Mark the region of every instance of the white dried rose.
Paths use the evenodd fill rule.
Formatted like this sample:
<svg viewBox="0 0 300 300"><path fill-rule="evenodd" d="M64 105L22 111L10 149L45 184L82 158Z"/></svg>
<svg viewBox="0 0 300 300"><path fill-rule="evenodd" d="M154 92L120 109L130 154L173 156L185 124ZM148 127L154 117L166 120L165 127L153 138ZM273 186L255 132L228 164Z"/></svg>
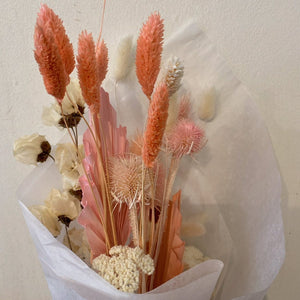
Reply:
<svg viewBox="0 0 300 300"><path fill-rule="evenodd" d="M57 237L60 233L61 229L61 225L58 220L57 216L54 215L46 206L42 205L37 205L29 208L29 209L34 216L51 232L54 237Z"/></svg>
<svg viewBox="0 0 300 300"><path fill-rule="evenodd" d="M14 142L13 153L15 158L19 161L26 164L30 164L37 165L37 162L44 162L48 157L51 151L51 147L49 143L44 136L35 133L35 134L23 136Z"/></svg>
<svg viewBox="0 0 300 300"><path fill-rule="evenodd" d="M82 229L72 228L72 229L68 231L68 233L71 245L72 251L84 261L89 265L90 263L90 249L89 244L87 240L86 234L84 229ZM70 247L67 235L65 235L63 242L68 247Z"/></svg>
<svg viewBox="0 0 300 300"><path fill-rule="evenodd" d="M84 150L83 145L79 145L78 149L79 157L77 153L75 146L71 143L66 143L64 144L58 144L56 149L55 156L55 162L58 167L59 171L63 176L64 189L68 190L71 189L76 190L80 189L79 181L79 177L83 174L82 165L80 161L84 156Z"/></svg>
<svg viewBox="0 0 300 300"><path fill-rule="evenodd" d="M60 218L65 217L63 218L68 218L69 220L73 220L77 217L81 210L80 203L78 199L67 192L66 191L61 193L60 191L56 189L52 189L48 197L45 201L46 206L48 207L53 214Z"/></svg>
<svg viewBox="0 0 300 300"><path fill-rule="evenodd" d="M79 123L81 117L78 110L83 114L85 104L78 81L72 79L66 89L67 91L62 101L62 110L61 109L60 105L56 102L49 107L44 107L42 115L42 120L45 125L50 126L55 126L61 129L66 128L64 121L62 117L62 111L65 117L67 123L69 127L72 127Z"/></svg>

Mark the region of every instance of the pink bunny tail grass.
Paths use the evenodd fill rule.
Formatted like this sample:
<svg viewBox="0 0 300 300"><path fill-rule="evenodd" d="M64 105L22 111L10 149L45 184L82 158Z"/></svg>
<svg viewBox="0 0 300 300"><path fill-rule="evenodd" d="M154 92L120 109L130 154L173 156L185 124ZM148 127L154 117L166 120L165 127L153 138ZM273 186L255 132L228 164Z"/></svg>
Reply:
<svg viewBox="0 0 300 300"><path fill-rule="evenodd" d="M140 83L145 94L150 100L158 74L160 69L161 57L162 50L163 34L164 30L163 21L158 13L153 13L148 19L141 30L139 37L137 41L136 62L136 71L137 77Z"/></svg>
<svg viewBox="0 0 300 300"><path fill-rule="evenodd" d="M188 119L191 112L191 104L189 96L185 94L181 97L179 106L178 119Z"/></svg>
<svg viewBox="0 0 300 300"><path fill-rule="evenodd" d="M59 50L65 70L68 75L74 70L75 65L75 61L73 47L67 35L61 19L45 4L43 4L38 15L38 23L39 25L43 24L48 27L52 31L54 38L56 44Z"/></svg>
<svg viewBox="0 0 300 300"><path fill-rule="evenodd" d="M43 78L44 84L46 89L48 93L56 98L60 104L64 96L66 91L67 79L65 72L64 66L57 46L55 43L54 38L51 31L42 22L40 26L38 21L35 28L34 37L34 43L35 47L34 56L39 66L39 70Z"/></svg>
<svg viewBox="0 0 300 300"><path fill-rule="evenodd" d="M88 34L85 30L79 35L78 48L77 64L78 76L80 85L84 99L88 106L100 104L100 96L99 87L100 87L97 70L96 56L95 49L95 45L91 34Z"/></svg>
<svg viewBox="0 0 300 300"><path fill-rule="evenodd" d="M191 154L200 151L205 145L207 141L204 130L197 126L192 121L185 119L181 119L167 136L167 148L168 152L172 153L175 157L179 158L185 155Z"/></svg>
<svg viewBox="0 0 300 300"><path fill-rule="evenodd" d="M142 155L144 163L148 168L153 167L156 158L159 152L159 148L161 144L168 116L168 108L169 104L168 93L168 88L166 83L161 83L156 89L149 107L147 125L146 130L144 136L144 142L143 146Z"/></svg>
<svg viewBox="0 0 300 300"><path fill-rule="evenodd" d="M98 76L99 84L101 85L106 76L108 68L108 50L106 45L103 40L102 40L98 46L97 45L96 54L96 63Z"/></svg>

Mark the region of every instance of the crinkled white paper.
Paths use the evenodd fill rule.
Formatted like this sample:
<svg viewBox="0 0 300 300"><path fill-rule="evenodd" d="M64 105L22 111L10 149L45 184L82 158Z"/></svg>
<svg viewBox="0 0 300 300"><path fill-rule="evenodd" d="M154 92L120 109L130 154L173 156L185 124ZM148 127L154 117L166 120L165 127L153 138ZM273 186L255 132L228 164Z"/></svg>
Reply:
<svg viewBox="0 0 300 300"><path fill-rule="evenodd" d="M197 163L187 157L182 161L176 187L183 190L182 201L184 218L201 212L206 214L206 234L202 237L187 242L193 242L207 255L216 259L205 262L182 274L149 293L142 295L132 295L119 292L100 277L74 254L52 236L28 210L26 206L42 203L51 188L61 186L60 177L54 164L48 162L34 170L18 190L18 195L27 224L37 248L53 299L188 299L209 300L219 278L215 293L215 300L261 300L280 269L285 254L283 229L280 205L281 181L269 136L263 121L246 88L237 80L196 24L191 24L176 34L165 44L164 57L173 54L182 59L185 67L183 86L191 92L193 99L197 99L203 87L208 84L214 86L217 92L217 108L215 118L204 125L208 139L207 145L195 158ZM143 102L141 90L134 80L130 78L118 84L116 94L118 98L120 118L120 122L128 126L129 135L144 125L147 99ZM111 86L108 82L106 87L109 92ZM114 102L114 93L110 93Z"/></svg>

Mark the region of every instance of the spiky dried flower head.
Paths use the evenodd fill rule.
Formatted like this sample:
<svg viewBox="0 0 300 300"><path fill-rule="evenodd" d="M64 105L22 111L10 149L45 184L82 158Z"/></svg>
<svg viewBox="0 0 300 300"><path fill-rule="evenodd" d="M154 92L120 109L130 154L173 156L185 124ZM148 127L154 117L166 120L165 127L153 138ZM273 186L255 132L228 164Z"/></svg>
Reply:
<svg viewBox="0 0 300 300"><path fill-rule="evenodd" d="M95 105L99 105L100 100L99 79L97 67L95 46L91 32L89 35L86 31L82 31L79 37L78 46L77 66L78 74L79 81L83 96L88 106Z"/></svg>
<svg viewBox="0 0 300 300"><path fill-rule="evenodd" d="M98 46L97 44L96 51L96 61L98 76L99 84L100 86L106 76L108 67L108 50L106 45L102 39Z"/></svg>
<svg viewBox="0 0 300 300"><path fill-rule="evenodd" d="M62 21L59 16L55 14L53 10L49 8L46 4L43 4L38 15L38 22L40 23L47 24L51 30L56 44L58 48L65 68L65 72L69 75L73 70L75 66L75 60L74 56L73 47L67 35Z"/></svg>
<svg viewBox="0 0 300 300"><path fill-rule="evenodd" d="M155 159L157 157L164 133L168 115L169 100L168 89L166 83L162 82L157 87L153 95L153 97L149 107L147 124L144 136L144 141L142 153L143 160L145 165L150 168L153 167Z"/></svg>
<svg viewBox="0 0 300 300"><path fill-rule="evenodd" d="M64 97L68 80L66 74L64 66L60 54L58 47L55 42L55 40L51 29L43 22L38 18L37 23L35 27L34 38L34 43L35 47L34 56L39 66L39 70L43 78L44 84L46 89L49 94L55 97L60 104Z"/></svg>
<svg viewBox="0 0 300 300"><path fill-rule="evenodd" d="M142 27L139 37L137 41L136 62L136 74L143 91L150 101L154 87L160 68L161 58L164 27L163 25L163 21L158 13L153 13L148 19L146 23Z"/></svg>
<svg viewBox="0 0 300 300"><path fill-rule="evenodd" d="M182 62L179 58L175 56L171 56L166 63L164 67L162 78L166 83L168 87L170 97L175 93L177 92L181 85L181 81L184 74L184 67Z"/></svg>
<svg viewBox="0 0 300 300"><path fill-rule="evenodd" d="M125 36L119 43L114 56L112 68L112 74L115 80L118 81L123 79L127 76L131 69L134 61L133 48L132 36Z"/></svg>
<svg viewBox="0 0 300 300"><path fill-rule="evenodd" d="M185 119L181 119L167 136L166 138L167 142L167 148L168 152L172 153L173 156L179 158L185 155L191 154L199 151L203 148L207 141L204 130L199 127L193 122L189 120Z"/></svg>
<svg viewBox="0 0 300 300"><path fill-rule="evenodd" d="M144 140L143 133L139 131L137 131L135 135L130 141L129 151L134 154L140 156L142 155L143 141Z"/></svg>
<svg viewBox="0 0 300 300"><path fill-rule="evenodd" d="M178 116L178 119L188 119L191 112L191 105L190 98L188 94L185 94L181 96L180 100Z"/></svg>
<svg viewBox="0 0 300 300"><path fill-rule="evenodd" d="M130 208L142 199L142 194L144 191L144 199L149 197L149 176L144 175L144 189L142 183L142 176L143 168L142 161L141 157L132 154L124 158L118 158L116 157L111 159L110 164L109 170L110 174L110 184L113 198L116 202L120 203L126 203Z"/></svg>

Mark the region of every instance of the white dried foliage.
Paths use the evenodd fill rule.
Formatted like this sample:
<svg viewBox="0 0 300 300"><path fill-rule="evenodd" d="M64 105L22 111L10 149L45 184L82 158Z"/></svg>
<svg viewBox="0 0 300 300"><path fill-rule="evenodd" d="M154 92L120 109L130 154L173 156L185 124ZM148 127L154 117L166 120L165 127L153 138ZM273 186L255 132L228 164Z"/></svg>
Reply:
<svg viewBox="0 0 300 300"><path fill-rule="evenodd" d="M200 97L198 106L197 110L198 116L201 120L206 121L210 121L214 118L216 110L216 91L214 87L208 87L203 89L201 97Z"/></svg>
<svg viewBox="0 0 300 300"><path fill-rule="evenodd" d="M183 64L181 60L175 56L171 56L168 60L165 65L164 69L162 71L162 78L166 83L168 87L169 92L169 96L171 96L175 93L177 92L181 85L181 81L184 74L184 68Z"/></svg>
<svg viewBox="0 0 300 300"><path fill-rule="evenodd" d="M129 73L132 67L134 62L133 43L133 37L131 36L126 36L120 41L112 61L112 74L113 78L117 81L124 79Z"/></svg>

